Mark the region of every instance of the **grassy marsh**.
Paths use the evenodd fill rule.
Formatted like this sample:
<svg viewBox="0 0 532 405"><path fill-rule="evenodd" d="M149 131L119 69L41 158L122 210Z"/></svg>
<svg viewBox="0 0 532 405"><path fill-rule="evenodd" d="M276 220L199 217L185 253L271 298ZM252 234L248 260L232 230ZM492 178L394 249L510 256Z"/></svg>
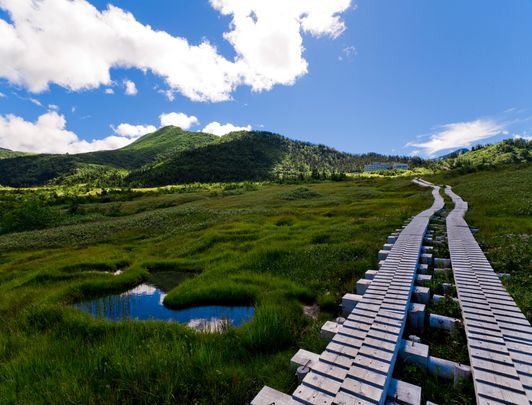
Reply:
<svg viewBox="0 0 532 405"><path fill-rule="evenodd" d="M296 387L296 381L288 361L299 347L318 352L323 350L324 344L319 337L320 327L332 314L343 292L354 290L354 283L367 269L376 267L378 251L390 230L397 228L409 217L431 204L430 193L412 186L407 179L383 179L354 180L300 185L259 184L245 187L201 187L187 192L151 191L126 199L115 197L105 203L98 198L79 202L73 213L68 202L54 206L63 220L40 230L0 235L0 316L2 320L0 335L0 396L7 403L85 402L90 403L206 403L236 404L248 401L266 384L287 392ZM92 318L64 304L85 298L122 291L149 279L152 273L165 270L191 271L196 275L173 289L165 299L166 305L178 308L201 304L228 303L252 303L256 309L255 317L250 323L223 333L201 334L179 324L160 322L113 322ZM318 301L323 310L316 321L303 315L303 305ZM124 270L118 277L111 274L114 270ZM96 219L82 217L99 213Z"/></svg>

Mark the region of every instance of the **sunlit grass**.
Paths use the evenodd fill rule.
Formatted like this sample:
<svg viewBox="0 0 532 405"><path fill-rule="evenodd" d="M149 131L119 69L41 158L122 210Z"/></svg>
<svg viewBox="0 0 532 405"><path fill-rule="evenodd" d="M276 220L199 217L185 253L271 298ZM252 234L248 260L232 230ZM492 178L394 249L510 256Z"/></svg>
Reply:
<svg viewBox="0 0 532 405"><path fill-rule="evenodd" d="M35 231L0 236L0 395L7 403L71 402L108 403L207 403L235 404L247 402L266 384L288 392L295 387L296 381L288 360L301 347L321 353L324 344L319 337L320 327L328 317L333 317L343 293L353 291L356 280L368 269L377 266L377 253L389 232L402 224L405 219L431 205L430 193L411 185L408 179L388 179L384 178L288 185L269 184L205 185L192 189L149 190L124 200L117 194L108 203L98 199L79 203L78 216L99 214L96 220L75 223L67 212L68 206L58 206L67 216L63 225ZM223 333L204 335L176 323L154 322L114 322L92 318L66 305L84 298L123 291L149 279L152 271L187 271L195 274L169 293L164 303L173 307L186 307L203 304L250 304L256 306L255 316L250 323ZM323 311L315 321L303 315L303 306L315 301L321 305ZM124 270L118 277L111 274L117 269Z"/></svg>

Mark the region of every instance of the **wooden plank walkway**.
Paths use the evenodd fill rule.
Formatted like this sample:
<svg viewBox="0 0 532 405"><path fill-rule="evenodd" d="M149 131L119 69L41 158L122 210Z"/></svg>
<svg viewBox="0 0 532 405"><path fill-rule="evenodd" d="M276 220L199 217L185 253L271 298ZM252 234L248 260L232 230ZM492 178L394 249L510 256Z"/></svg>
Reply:
<svg viewBox="0 0 532 405"><path fill-rule="evenodd" d="M503 286L472 234L464 218L469 206L447 186L445 192L453 200L455 207L446 219L450 255L458 297L462 311L477 402L479 404L532 404L532 327Z"/></svg>
<svg viewBox="0 0 532 405"><path fill-rule="evenodd" d="M253 405L272 404L319 404L323 405L334 404L340 405L355 404L384 404L392 381L392 374L406 322L423 240L430 218L445 205L438 188L426 182L417 181L421 186L429 186L433 188L434 203L430 208L415 216L411 221L400 233L379 270L368 287L361 300L349 315L318 359L310 364L310 371L291 396L278 392L266 386L252 402Z"/></svg>

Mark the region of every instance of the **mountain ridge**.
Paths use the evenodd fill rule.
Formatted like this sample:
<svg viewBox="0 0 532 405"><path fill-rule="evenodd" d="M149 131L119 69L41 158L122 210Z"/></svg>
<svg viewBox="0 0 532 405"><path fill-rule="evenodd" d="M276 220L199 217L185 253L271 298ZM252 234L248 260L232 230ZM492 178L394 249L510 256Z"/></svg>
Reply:
<svg viewBox="0 0 532 405"><path fill-rule="evenodd" d="M524 139L509 139L492 145L476 146L469 151L459 150L434 160L426 161L418 157L388 156L375 153L357 154L342 152L330 147L291 139L281 135L265 131L237 131L221 137L206 133L185 131L178 127L168 126L141 137L134 142L120 149L68 155L50 154L30 154L0 149L0 185L14 187L52 185L72 185L83 184L105 187L119 186L136 187L153 187L181 183L274 180L329 177L342 173L361 171L364 165L375 161L408 163L412 168L423 166L445 171L453 170L470 171L506 164L528 162L532 159L532 142Z"/></svg>
<svg viewBox="0 0 532 405"><path fill-rule="evenodd" d="M532 141L524 139L507 139L494 144L478 145L474 147L466 152L457 154L452 153L449 157L440 160L436 163L436 167L445 170L453 170L468 171L477 170L485 168L493 168L501 165L510 164L516 164L530 162L532 161Z"/></svg>
<svg viewBox="0 0 532 405"><path fill-rule="evenodd" d="M266 131L246 131L234 132L221 137L206 133L185 131L178 127L168 126L144 136L127 146L116 150L92 152L72 155L44 154L21 156L0 160L0 185L17 187L52 184L97 183L101 185L150 186L187 182L262 180L279 178L308 176L319 171L320 175L361 170L364 164L374 160L409 162L414 165L420 165L422 160L418 158L382 155L374 153L357 155L339 151L324 145L317 145L292 139Z"/></svg>

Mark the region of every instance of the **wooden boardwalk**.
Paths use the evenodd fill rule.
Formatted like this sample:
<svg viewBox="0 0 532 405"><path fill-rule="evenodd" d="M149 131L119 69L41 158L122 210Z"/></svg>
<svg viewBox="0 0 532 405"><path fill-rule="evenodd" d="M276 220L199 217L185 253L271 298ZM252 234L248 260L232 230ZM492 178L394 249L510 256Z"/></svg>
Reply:
<svg viewBox="0 0 532 405"><path fill-rule="evenodd" d="M532 327L503 286L472 234L464 218L468 205L447 186L445 192L453 200L455 207L446 219L450 255L456 287L462 311L477 402L479 404L532 404Z"/></svg>
<svg viewBox="0 0 532 405"><path fill-rule="evenodd" d="M374 277L360 301L341 325L323 353L307 363L310 370L291 396L265 386L252 402L253 405L316 404L326 405L333 404L384 404L392 385L398 383L391 377L398 353L410 306L410 298L412 294L422 245L430 218L445 205L438 188L422 181L416 181L419 185L433 187L434 204L430 208L415 216L400 233L379 270Z"/></svg>

